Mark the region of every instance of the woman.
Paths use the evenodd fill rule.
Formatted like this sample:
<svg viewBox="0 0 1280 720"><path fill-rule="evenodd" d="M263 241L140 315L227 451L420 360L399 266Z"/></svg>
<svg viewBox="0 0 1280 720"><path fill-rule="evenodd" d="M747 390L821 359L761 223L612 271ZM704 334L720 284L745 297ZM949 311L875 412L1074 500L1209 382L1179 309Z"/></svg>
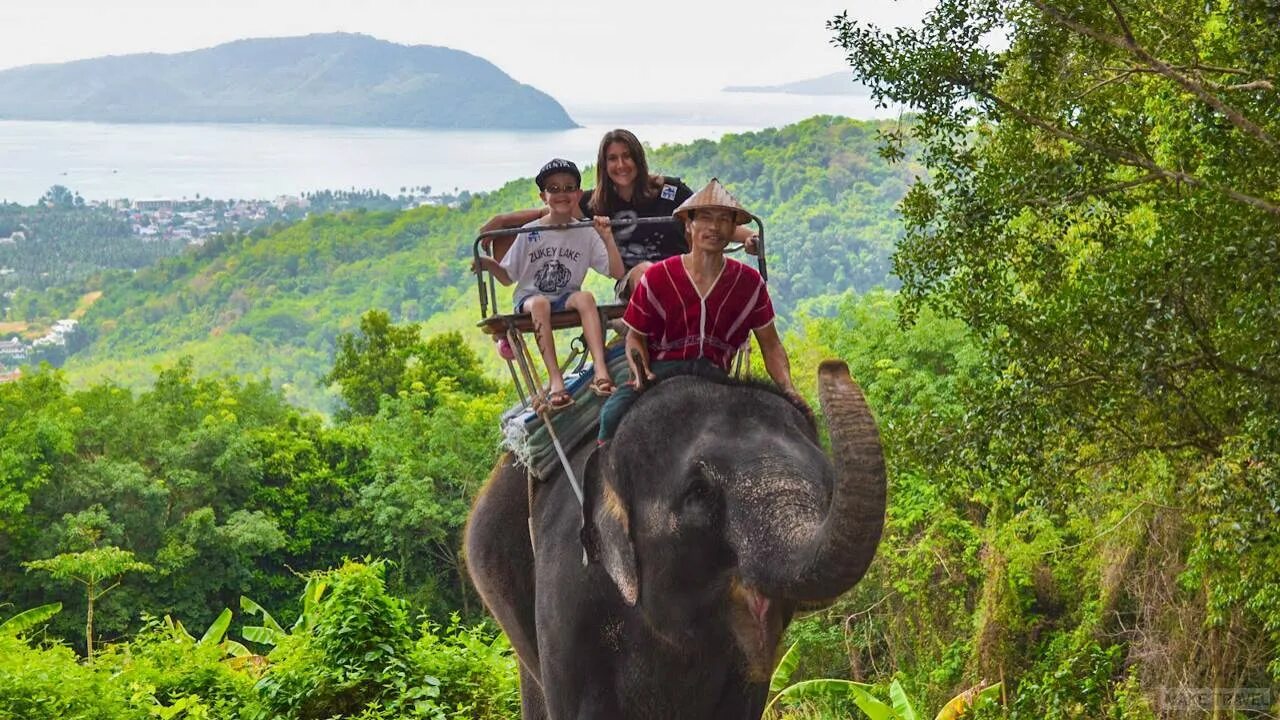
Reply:
<svg viewBox="0 0 1280 720"><path fill-rule="evenodd" d="M595 188L583 195L582 210L587 216L604 215L613 220L659 217L670 217L678 206L694 194L680 179L650 175L643 147L632 132L622 129L616 129L605 134L600 143L596 165L597 183ZM627 272L614 288L619 300L626 300L646 269L653 263L684 252L688 248L681 223L673 222L622 226L615 229L615 238Z"/></svg>
<svg viewBox="0 0 1280 720"><path fill-rule="evenodd" d="M679 178L650 175L644 149L634 134L624 129L616 129L604 134L599 146L596 167L596 187L583 193L580 208L583 218L604 215L615 221L640 218L668 217L694 193ZM614 286L619 300L625 301L646 269L653 263L685 252L688 248L683 225L675 220L670 222L614 227L614 236L627 273ZM481 232L495 229L521 227L546 213L545 207L512 212L494 217L481 228ZM748 242L754 233L743 226L735 232L734 242Z"/></svg>

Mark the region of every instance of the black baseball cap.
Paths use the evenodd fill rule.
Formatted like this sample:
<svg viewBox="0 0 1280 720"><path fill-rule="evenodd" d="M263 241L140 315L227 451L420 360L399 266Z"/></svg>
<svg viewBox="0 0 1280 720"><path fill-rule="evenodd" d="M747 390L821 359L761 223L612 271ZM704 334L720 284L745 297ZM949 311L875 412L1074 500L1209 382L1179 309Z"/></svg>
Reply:
<svg viewBox="0 0 1280 720"><path fill-rule="evenodd" d="M536 176L535 181L540 191L545 189L545 182L548 177L554 174L561 173L567 173L573 175L578 185L581 186L581 175L577 166L571 161L559 158L555 158L546 163L540 170Z"/></svg>

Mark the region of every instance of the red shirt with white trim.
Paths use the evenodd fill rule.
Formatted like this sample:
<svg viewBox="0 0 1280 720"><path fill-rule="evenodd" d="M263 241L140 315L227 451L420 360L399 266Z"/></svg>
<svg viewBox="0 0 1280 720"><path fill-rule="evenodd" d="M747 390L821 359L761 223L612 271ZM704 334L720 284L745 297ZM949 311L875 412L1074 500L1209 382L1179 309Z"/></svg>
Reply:
<svg viewBox="0 0 1280 720"><path fill-rule="evenodd" d="M724 267L705 297L700 295L680 256L674 256L650 266L633 292L623 317L624 322L633 330L647 336L650 359L654 361L706 359L728 371L735 353L747 343L750 332L767 326L774 321L775 315L766 285L756 270L736 260L726 258Z"/></svg>

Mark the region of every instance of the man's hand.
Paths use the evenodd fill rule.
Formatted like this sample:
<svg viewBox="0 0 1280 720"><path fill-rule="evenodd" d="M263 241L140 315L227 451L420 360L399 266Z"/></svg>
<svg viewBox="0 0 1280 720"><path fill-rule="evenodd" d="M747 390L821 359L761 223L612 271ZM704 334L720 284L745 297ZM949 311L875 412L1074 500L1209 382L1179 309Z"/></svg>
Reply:
<svg viewBox="0 0 1280 720"><path fill-rule="evenodd" d="M656 376L652 372L649 367L647 357L645 357L642 350L633 348L628 356L628 361L633 377L633 383L637 393L642 392L648 388L649 384L656 380Z"/></svg>
<svg viewBox="0 0 1280 720"><path fill-rule="evenodd" d="M642 392L647 389L648 385L657 379L649 365L649 358L647 348L647 338L633 330L628 332L625 345L627 358L632 376L632 382L637 392Z"/></svg>
<svg viewBox="0 0 1280 720"><path fill-rule="evenodd" d="M782 388L782 391L787 398L800 409L811 422L816 422L815 416L811 407L805 399L791 386Z"/></svg>

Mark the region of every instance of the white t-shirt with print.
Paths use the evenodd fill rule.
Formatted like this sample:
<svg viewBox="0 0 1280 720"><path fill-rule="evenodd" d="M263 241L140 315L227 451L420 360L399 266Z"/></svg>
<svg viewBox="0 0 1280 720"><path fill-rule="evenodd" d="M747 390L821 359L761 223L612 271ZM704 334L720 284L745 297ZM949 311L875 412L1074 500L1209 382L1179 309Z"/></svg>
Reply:
<svg viewBox="0 0 1280 720"><path fill-rule="evenodd" d="M607 250L602 239L592 226L564 230L534 231L519 234L500 263L517 286L512 298L519 300L538 294L554 298L580 290L589 267L608 276L609 262ZM546 224L545 216L523 226L532 227Z"/></svg>

